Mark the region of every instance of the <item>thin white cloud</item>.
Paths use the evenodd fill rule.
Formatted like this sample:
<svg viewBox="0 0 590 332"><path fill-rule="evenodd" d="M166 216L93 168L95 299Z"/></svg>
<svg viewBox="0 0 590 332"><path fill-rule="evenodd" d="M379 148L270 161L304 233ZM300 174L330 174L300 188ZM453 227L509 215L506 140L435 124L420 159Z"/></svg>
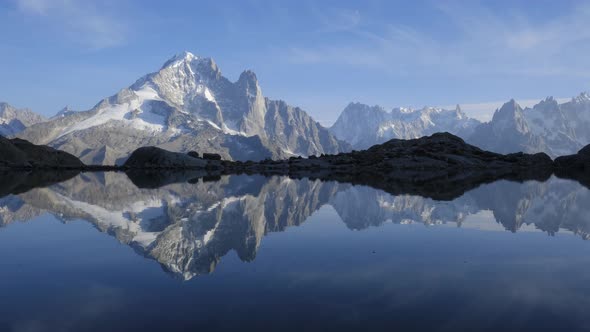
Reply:
<svg viewBox="0 0 590 332"><path fill-rule="evenodd" d="M352 10L348 9L336 8L332 9L329 13L325 13L325 12L313 6L312 9L315 14L316 18L320 21L321 27L320 31L326 32L349 31L355 29L359 26L361 22L361 18L360 14L358 10Z"/></svg>
<svg viewBox="0 0 590 332"><path fill-rule="evenodd" d="M126 40L127 27L123 20L118 19L111 15L103 6L105 2L92 1L88 0L15 0L18 9L24 15L28 15L37 16L56 26L58 31L78 44L89 49L95 50L118 46L124 44Z"/></svg>
<svg viewBox="0 0 590 332"><path fill-rule="evenodd" d="M586 56L590 51L590 5L582 4L545 21L531 21L524 12L506 12L501 15L473 2L437 2L435 9L439 10L449 29L458 33L449 35L448 40L442 41L421 28L383 22L364 17L362 12L352 12L333 9L320 16L319 23L326 29L320 29L319 33L326 33L326 42L319 44L292 44L281 54L287 54L286 60L293 63L349 65L372 67L402 75L423 75L441 74L455 76L474 76L487 74L502 75L528 75L538 77L560 76L565 77L590 77L590 59ZM335 30L339 33L348 33L348 38L330 38L329 34Z"/></svg>

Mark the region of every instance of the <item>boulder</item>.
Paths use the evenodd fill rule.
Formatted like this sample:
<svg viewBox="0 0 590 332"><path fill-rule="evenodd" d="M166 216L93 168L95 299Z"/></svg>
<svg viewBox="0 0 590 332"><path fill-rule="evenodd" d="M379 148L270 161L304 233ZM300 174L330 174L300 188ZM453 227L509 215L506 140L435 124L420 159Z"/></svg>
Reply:
<svg viewBox="0 0 590 332"><path fill-rule="evenodd" d="M555 168L562 170L567 170L576 172L590 170L590 145L588 145L583 148L575 155L571 155L563 156L556 158L554 162Z"/></svg>
<svg viewBox="0 0 590 332"><path fill-rule="evenodd" d="M189 156L195 158L200 158L199 153L195 151L191 151L186 154Z"/></svg>
<svg viewBox="0 0 590 332"><path fill-rule="evenodd" d="M127 168L207 168L207 162L201 159L194 158L184 153L172 152L156 147L151 146L147 147L143 147L135 150L127 160L123 166Z"/></svg>
<svg viewBox="0 0 590 332"><path fill-rule="evenodd" d="M42 145L35 145L25 140L16 138L12 139L7 139L0 136L0 167L7 168L61 168L78 169L86 167L78 158L66 152Z"/></svg>
<svg viewBox="0 0 590 332"><path fill-rule="evenodd" d="M221 155L220 155L216 153L203 153L203 159L210 160L221 160Z"/></svg>

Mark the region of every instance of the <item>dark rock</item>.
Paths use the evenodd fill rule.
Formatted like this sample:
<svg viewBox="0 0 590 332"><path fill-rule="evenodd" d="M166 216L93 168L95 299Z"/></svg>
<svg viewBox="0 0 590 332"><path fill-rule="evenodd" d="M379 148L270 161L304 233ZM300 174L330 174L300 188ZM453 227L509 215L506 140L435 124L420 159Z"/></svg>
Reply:
<svg viewBox="0 0 590 332"><path fill-rule="evenodd" d="M186 154L189 156L195 158L200 158L199 153L195 151L191 151Z"/></svg>
<svg viewBox="0 0 590 332"><path fill-rule="evenodd" d="M172 152L156 147L143 147L134 151L125 163L123 167L130 168L205 168L208 163L204 160L191 157L183 153Z"/></svg>
<svg viewBox="0 0 590 332"><path fill-rule="evenodd" d="M332 156L326 155L318 158L326 162L326 167L346 165L357 168L364 168L368 167L386 170L412 169L417 170L466 169L492 169L500 172L512 169L543 168L552 168L552 159L544 153L532 155L521 153L504 155L482 150L466 143L460 138L448 133L438 133L430 136L409 140L394 139L382 144L373 146L367 150L344 153Z"/></svg>
<svg viewBox="0 0 590 332"><path fill-rule="evenodd" d="M0 167L5 168L34 168L55 169L59 168L70 169L80 169L86 166L76 157L66 152L55 149L47 146L39 145L35 145L25 140L16 138L10 140L0 136Z"/></svg>
<svg viewBox="0 0 590 332"><path fill-rule="evenodd" d="M221 155L220 155L216 153L203 153L203 159L208 160L221 160Z"/></svg>
<svg viewBox="0 0 590 332"><path fill-rule="evenodd" d="M590 170L590 145L587 145L578 152L577 154L573 155L562 156L555 159L554 164L557 169L568 170L573 172L588 171Z"/></svg>

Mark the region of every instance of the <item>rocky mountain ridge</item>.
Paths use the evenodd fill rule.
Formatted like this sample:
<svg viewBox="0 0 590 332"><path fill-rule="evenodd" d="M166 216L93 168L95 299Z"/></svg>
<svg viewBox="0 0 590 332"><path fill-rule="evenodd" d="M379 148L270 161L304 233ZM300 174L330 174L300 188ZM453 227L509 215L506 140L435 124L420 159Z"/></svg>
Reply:
<svg viewBox="0 0 590 332"><path fill-rule="evenodd" d="M350 143L356 149L366 149L376 144L380 144L392 139L414 139L440 132L449 132L461 137L469 137L480 122L467 116L461 109L459 105L453 111L440 108L426 107L421 109L403 108L395 108L389 112L379 106L370 106L359 103L350 103L343 111L334 124L330 127L330 131L338 138Z"/></svg>
<svg viewBox="0 0 590 332"><path fill-rule="evenodd" d="M496 111L491 121L478 126L473 135L465 139L470 143L482 148L501 153L510 153L520 151L529 153L536 152L544 152L554 158L559 156L574 154L584 146L590 144L590 96L585 92L567 102L559 104L552 96L545 99L531 108L523 108L514 100L509 101Z"/></svg>
<svg viewBox="0 0 590 332"><path fill-rule="evenodd" d="M90 110L79 112L64 112L46 122L34 125L23 131L18 136L35 144L44 144L72 153L88 164L99 163L105 165L121 164L133 150L143 146L157 146L171 151L186 152L193 150L217 152L227 160L260 160L266 158L284 158L294 155L309 155L345 151L349 149L348 145L338 140L300 108L290 106L282 101L271 100L264 97L256 76L252 71L244 71L236 82L232 82L224 77L214 61L185 52L170 59L156 72L146 75L113 96L103 100Z"/></svg>
<svg viewBox="0 0 590 332"><path fill-rule="evenodd" d="M0 102L0 136L12 136L21 132L30 126L47 120L42 116L35 113L28 109L18 109L4 102Z"/></svg>
<svg viewBox="0 0 590 332"><path fill-rule="evenodd" d="M468 117L457 104L456 110L427 107L420 109L398 108L388 111L379 106L370 106L359 103L351 103L343 111L330 130L336 137L349 143L356 149L366 149L373 145L383 143L391 139L412 139L430 135L437 132L449 132L482 149L504 154L517 152L534 153L543 152L554 158L575 153L590 142L590 94L582 93L567 102L561 103L549 96L532 107L522 108L513 98L495 111L491 121L483 123Z"/></svg>

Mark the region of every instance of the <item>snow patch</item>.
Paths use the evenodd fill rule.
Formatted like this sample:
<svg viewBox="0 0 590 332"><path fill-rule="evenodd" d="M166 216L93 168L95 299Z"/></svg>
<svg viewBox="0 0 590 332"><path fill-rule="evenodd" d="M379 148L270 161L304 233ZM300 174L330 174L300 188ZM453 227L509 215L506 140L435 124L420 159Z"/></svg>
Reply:
<svg viewBox="0 0 590 332"><path fill-rule="evenodd" d="M162 132L166 130L166 116L152 112L151 101L163 101L156 92L150 85L146 85L134 92L136 97L122 104L110 105L101 109L94 115L89 118L65 128L58 138L71 133L103 125L110 121L118 121L133 129L145 131Z"/></svg>

